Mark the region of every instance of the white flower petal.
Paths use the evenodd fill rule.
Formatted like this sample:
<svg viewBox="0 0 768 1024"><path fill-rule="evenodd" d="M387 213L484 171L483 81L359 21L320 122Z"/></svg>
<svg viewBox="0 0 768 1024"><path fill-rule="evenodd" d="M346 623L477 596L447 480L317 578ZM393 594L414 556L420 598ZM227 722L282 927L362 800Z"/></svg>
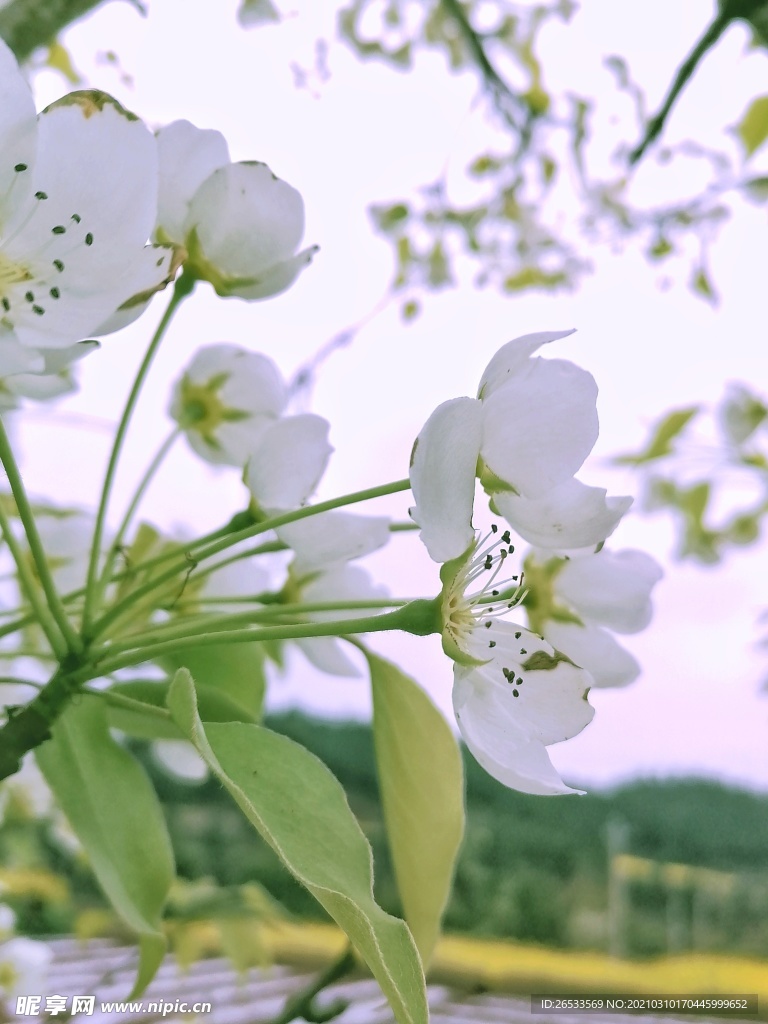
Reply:
<svg viewBox="0 0 768 1024"><path fill-rule="evenodd" d="M318 574L302 588L302 600L307 603L334 602L340 603L385 598L388 593L386 586L374 583L369 573L362 567L345 564L336 566ZM333 621L337 619L360 617L361 611L354 609L310 613L311 618L318 621Z"/></svg>
<svg viewBox="0 0 768 1024"><path fill-rule="evenodd" d="M145 247L137 254L137 258L113 284L111 288L118 306L105 320L89 332L100 336L116 332L131 324L145 312L155 294L166 286L172 280L178 268L175 262L173 251L165 246L151 245Z"/></svg>
<svg viewBox="0 0 768 1024"><path fill-rule="evenodd" d="M186 120L179 120L166 125L157 132L159 163L159 186L157 224L162 233L161 237L182 245L185 237L185 222L189 212L190 203L198 189L213 172L229 163L229 152L226 140L220 132L198 128Z"/></svg>
<svg viewBox="0 0 768 1024"><path fill-rule="evenodd" d="M528 369L530 365L530 356L543 345L569 336L575 332L575 328L567 331L551 332L537 332L518 337L502 346L491 359L482 376L478 392L478 398L486 399L512 376Z"/></svg>
<svg viewBox="0 0 768 1024"><path fill-rule="evenodd" d="M545 636L554 646L591 674L597 687L619 687L633 682L640 674L640 666L634 657L617 643L609 632L597 626L589 624L581 626L575 624L550 621L545 626Z"/></svg>
<svg viewBox="0 0 768 1024"><path fill-rule="evenodd" d="M294 641L311 664L321 671L331 675L350 678L360 677L360 671L343 649L340 641L333 637L315 637L313 638L301 638Z"/></svg>
<svg viewBox="0 0 768 1024"><path fill-rule="evenodd" d="M333 448L328 442L329 423L321 417L311 413L282 418L270 424L263 430L246 466L245 481L258 505L267 510L283 510L294 509L304 504L315 489L324 472Z"/></svg>
<svg viewBox="0 0 768 1024"><path fill-rule="evenodd" d="M304 231L304 206L301 194L291 186L275 177L266 164L241 162L227 165L213 172L202 184L192 199L185 231L196 230L198 241L204 257L225 278L244 279L259 278L267 271L294 256Z"/></svg>
<svg viewBox="0 0 768 1024"><path fill-rule="evenodd" d="M18 374L8 378L4 383L5 390L15 395L41 401L56 398L76 390L77 385L70 369L73 363L100 347L98 341L88 340L76 344L65 349L39 350L38 354L43 360L44 364L39 373L30 373Z"/></svg>
<svg viewBox="0 0 768 1024"><path fill-rule="evenodd" d="M296 552L292 571L298 577L361 557L384 546L390 540L389 519L385 517L370 517L342 511L332 510L280 527L276 531L280 539Z"/></svg>
<svg viewBox="0 0 768 1024"><path fill-rule="evenodd" d="M45 192L46 199L38 201L32 221L18 241L26 247L37 241L51 259L58 254L71 265L77 264L89 275L89 284L110 285L116 272L122 273L139 256L153 228L157 206L157 153L155 140L144 124L104 93L71 93L41 113L38 124L38 156L33 175L34 187ZM52 235L55 224L65 228L60 235ZM84 245L87 233L93 233L92 245ZM65 270L61 280L62 291L68 275Z"/></svg>
<svg viewBox="0 0 768 1024"><path fill-rule="evenodd" d="M17 374L36 373L43 371L45 363L41 353L21 345L11 331L4 331L0 326L0 379Z"/></svg>
<svg viewBox="0 0 768 1024"><path fill-rule="evenodd" d="M497 682L481 670L464 668L457 665L454 669L453 703L460 732L469 750L485 770L504 785L522 792L539 795L556 795L575 791L563 783L550 761L544 742L535 735L528 722L521 718L519 710L520 698L515 699L509 684ZM580 694L568 694L564 702L588 706ZM591 716L578 727L584 728ZM580 721L585 717L579 707Z"/></svg>
<svg viewBox="0 0 768 1024"><path fill-rule="evenodd" d="M319 250L319 246L311 246L289 259L276 264L249 279L249 283L230 287L228 294L248 300L256 300L273 296L285 291L296 279L301 271L311 263L314 256Z"/></svg>
<svg viewBox="0 0 768 1024"><path fill-rule="evenodd" d="M493 655L492 660L473 667L454 665L453 706L462 736L478 762L491 774L506 785L524 792L546 795L569 792L550 762L544 746L575 736L590 722L595 712L585 698L592 679L588 673L560 658L547 642L523 627L505 622L476 630L474 655L478 657Z"/></svg>
<svg viewBox="0 0 768 1024"><path fill-rule="evenodd" d="M513 376L483 401L483 428L482 457L492 473L527 498L540 498L549 490L567 481L578 470L593 447L598 435L598 422L596 408L597 387L591 374L567 361L536 358L526 375Z"/></svg>
<svg viewBox="0 0 768 1024"><path fill-rule="evenodd" d="M35 105L30 88L19 69L14 55L5 43L0 39L0 91L3 100L0 109L0 152L2 156L0 163L0 229L5 235L13 229L20 213L25 207L23 200L32 193L31 180L32 168L35 160L37 129Z"/></svg>
<svg viewBox="0 0 768 1024"><path fill-rule="evenodd" d="M483 410L478 399L458 398L441 404L430 416L415 442L410 473L411 486L416 504L410 511L414 521L422 528L421 537L432 559L438 562L446 562L461 555L473 541L472 515L477 462L481 447Z"/></svg>
<svg viewBox="0 0 768 1024"><path fill-rule="evenodd" d="M536 499L528 499L506 492L493 495L493 503L518 534L531 544L550 550L566 550L593 547L605 540L614 531L620 520L632 503L632 497L607 497L606 489L588 486L575 479L571 479Z"/></svg>
<svg viewBox="0 0 768 1024"><path fill-rule="evenodd" d="M33 172L34 208L23 228L3 243L3 257L18 267L25 267L30 277L6 295L11 304L5 316L22 345L45 348L64 347L91 333L129 297L134 265L144 258L144 246L153 225L156 207L157 165L155 141L144 125L103 93L72 93L41 114L38 123L38 153Z"/></svg>
<svg viewBox="0 0 768 1024"><path fill-rule="evenodd" d="M570 559L559 570L554 582L555 590L579 615L621 633L634 633L645 629L652 617L651 591L664 573L653 558L642 551L628 549L616 552L603 550L599 553Z"/></svg>

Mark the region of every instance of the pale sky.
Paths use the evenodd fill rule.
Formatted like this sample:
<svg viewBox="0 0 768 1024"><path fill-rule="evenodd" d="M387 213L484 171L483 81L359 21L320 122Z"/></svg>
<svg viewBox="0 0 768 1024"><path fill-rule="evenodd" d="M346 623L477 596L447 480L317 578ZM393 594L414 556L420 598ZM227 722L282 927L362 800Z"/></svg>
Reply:
<svg viewBox="0 0 768 1024"><path fill-rule="evenodd" d="M145 392L117 491L119 511L150 452L165 434L169 387L199 345L229 341L269 353L287 376L336 332L370 313L387 288L391 270L389 248L370 230L366 204L405 198L448 166L452 184L470 156L496 141L473 75L449 76L440 57L425 54L409 75L357 61L339 44L330 49L331 78L313 95L294 87L290 63L312 66L316 37L333 38L332 4L292 14L283 24L244 31L237 25L235 1L150 0L147 20L128 4L110 4L68 32L65 41L88 83L111 92L154 127L181 117L225 133L234 159L260 159L303 193L307 211L306 242L322 246L316 261L287 294L266 302L220 301L203 285L177 317ZM412 441L434 407L448 398L474 393L483 367L500 344L526 331L579 328L552 353L591 370L600 385L601 438L582 476L622 494L637 488L632 477L609 476L601 459L640 446L651 423L669 407L719 398L726 380L744 380L766 391L764 280L768 242L763 209L741 205L711 250L711 266L723 301L716 311L686 291L687 263L672 266L673 288L658 289L659 274L631 247L622 254L601 247L588 254L596 270L575 294L503 297L467 286L425 299L423 316L406 328L392 307L382 313L324 367L312 400L312 410L329 418L335 454L317 497L321 499L406 476ZM594 786L638 775L704 774L768 790L768 700L757 693L768 659L756 649L756 616L766 603L767 551L748 548L715 570L670 562L673 539L668 524L630 514L610 541L611 547L641 546L665 564L667 575L656 591L656 618L646 633L622 639L644 666L643 676L625 691L592 691L596 720L578 737L549 750L565 778ZM550 90L614 95L602 57L623 53L655 109L678 63L712 14L710 0L680 1L671 20L669 3L591 0L567 27L554 25L542 36L542 57ZM57 406L71 418L52 423L47 411L28 417L19 429L27 481L33 492L80 505L96 498L110 435L75 418L82 413L114 422L164 300L159 298L149 313L82 364L82 392ZM670 120L668 142L694 135L700 142L736 147L721 131L740 118L750 98L766 90L766 54L746 51L747 33L738 27L709 59ZM159 525L210 529L245 504L237 472L208 469L180 445L145 504L145 515ZM366 715L370 704L365 680L336 680L313 671L296 655L289 678L272 686L272 706L296 703L326 713ZM372 644L416 677L450 717L451 666L435 639L378 635ZM439 587L436 569L414 535L401 536L366 564L399 595L433 595ZM639 193L676 195L691 169L663 173L650 163L638 180ZM628 123L626 98L607 101L599 123L613 146ZM34 82L41 107L67 89L59 77L44 71ZM407 495L367 508L405 518ZM111 49L120 57L120 72L96 56Z"/></svg>

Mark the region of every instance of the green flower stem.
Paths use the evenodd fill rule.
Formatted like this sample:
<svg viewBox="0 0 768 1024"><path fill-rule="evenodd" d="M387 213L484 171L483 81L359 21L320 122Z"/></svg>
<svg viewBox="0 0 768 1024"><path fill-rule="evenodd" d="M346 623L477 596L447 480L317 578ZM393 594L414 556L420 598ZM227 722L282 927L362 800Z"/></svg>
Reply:
<svg viewBox="0 0 768 1024"><path fill-rule="evenodd" d="M29 680L21 677L11 676L0 676L0 685L17 685L30 686L38 690L42 689L44 685L38 682Z"/></svg>
<svg viewBox="0 0 768 1024"><path fill-rule="evenodd" d="M25 559L25 553L21 548L13 534L11 526L4 512L0 507L0 528L17 567L20 584L33 610L30 621L38 621L56 657L64 657L67 652L67 644L53 616L44 602L35 578ZM6 632L12 631L6 627Z"/></svg>
<svg viewBox="0 0 768 1024"><path fill-rule="evenodd" d="M260 544L215 563L201 568L196 577L199 583L201 578L208 576L223 568L246 558L253 557L263 554L272 553L288 550L288 546L282 542L277 541Z"/></svg>
<svg viewBox="0 0 768 1024"><path fill-rule="evenodd" d="M112 654L118 645L110 645L92 653L92 663L76 674L76 678L83 682L102 675L107 675L126 667L150 661L181 650L222 644L310 638L392 630L401 630L423 636L441 630L440 614L437 601L418 601L411 602L395 611L379 615L328 622L318 622L280 625L259 629L250 628L215 631L200 633L198 627L180 626L175 638L147 644L133 650Z"/></svg>
<svg viewBox="0 0 768 1024"><path fill-rule="evenodd" d="M166 709L141 701L131 698L123 694L116 693L111 690L96 690L85 687L84 691L92 695L103 698L109 704L146 715L167 720L172 720L171 712Z"/></svg>
<svg viewBox="0 0 768 1024"><path fill-rule="evenodd" d="M355 601L331 602L316 602L304 604L283 604L279 600L275 601L272 595L263 592L259 594L223 597L199 597L193 602L198 605L222 605L252 602L256 606L248 613L255 619L272 618L284 615L301 615L307 612L355 610L370 608L375 609L382 609L400 607L409 603L413 598L362 599ZM177 604L176 610L185 606Z"/></svg>
<svg viewBox="0 0 768 1024"><path fill-rule="evenodd" d="M55 661L56 657L52 653L42 652L34 648L16 648L0 650L0 659L9 660L14 660L21 657L28 657L43 661ZM31 621L36 621L35 617L31 617Z"/></svg>
<svg viewBox="0 0 768 1024"><path fill-rule="evenodd" d="M9 715L7 722L0 729L0 780L8 777L19 770L23 756L30 750L34 749L50 737L50 727L79 687L75 674L82 666L81 658L74 654L64 655L61 663L49 681L31 701L21 709Z"/></svg>
<svg viewBox="0 0 768 1024"><path fill-rule="evenodd" d="M333 1018L343 1012L349 1005L349 1000L340 999L330 1007L325 1007L319 1012L315 1002L316 996L329 986L354 971L358 965L351 946L348 946L338 959L334 961L314 980L306 987L290 998L281 1013L270 1024L291 1024L295 1021L323 1021L332 1019L327 1013L333 1010Z"/></svg>
<svg viewBox="0 0 768 1024"><path fill-rule="evenodd" d="M106 588L112 575L114 563L128 529L146 491L173 445L181 433L181 428L175 427L161 445L146 470L125 513L106 559L99 585L102 593Z"/></svg>
<svg viewBox="0 0 768 1024"><path fill-rule="evenodd" d="M178 307L194 288L195 280L183 272L175 283L172 297L149 345L130 392L116 432L106 471L97 512L89 564L83 613L83 634L89 634L93 617L98 610L107 580L98 578L100 553L107 511L119 459L136 404L144 382L163 337Z"/></svg>
<svg viewBox="0 0 768 1024"><path fill-rule="evenodd" d="M342 602L319 602L303 604L276 604L232 614L199 614L124 638L110 644L108 648L109 654L130 650L167 640L197 635L201 628L205 633L223 631L257 624L275 619L290 618L293 625L301 624L306 615L320 612L353 611L399 608L410 604L409 600L393 600L389 599Z"/></svg>
<svg viewBox="0 0 768 1024"><path fill-rule="evenodd" d="M40 599L39 589L24 554L14 536L4 510L0 510L0 524L17 568L22 587L55 653L60 657L71 651L82 651L82 644L67 616L52 578L35 520L7 434L0 417L0 460L5 469L11 490L24 531L40 585L43 591L47 604Z"/></svg>
<svg viewBox="0 0 768 1024"><path fill-rule="evenodd" d="M296 521L344 506L410 489L410 481L406 479L352 493L311 506L307 506L226 534L195 551L197 544L187 546L180 552L173 552L174 556L180 555L177 564L137 588L116 604L93 625L90 635L94 639L102 634L124 614L126 610L149 593L180 574L190 572L190 557L193 569L195 564L243 541ZM136 572L145 570L150 563L139 563L135 568ZM194 549L195 555L189 554Z"/></svg>

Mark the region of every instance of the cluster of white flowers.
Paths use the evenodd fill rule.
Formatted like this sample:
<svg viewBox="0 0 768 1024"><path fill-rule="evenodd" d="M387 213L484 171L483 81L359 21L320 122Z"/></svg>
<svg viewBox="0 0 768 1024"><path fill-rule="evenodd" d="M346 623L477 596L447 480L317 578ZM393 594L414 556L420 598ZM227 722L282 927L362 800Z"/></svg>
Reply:
<svg viewBox="0 0 768 1024"><path fill-rule="evenodd" d="M639 552L601 550L632 502L575 478L598 437L597 388L592 375L568 361L540 357L538 349L573 332L527 334L501 347L484 370L476 398L461 397L445 402L429 417L414 446L410 478L415 504L411 511L431 559L442 564L440 608L445 652L455 661L454 705L461 734L479 762L504 784L531 793L568 793L545 748L582 730L593 715L585 696L591 685L622 685L637 676L638 666L608 632L629 633L644 628L650 617L650 591L661 575L653 560ZM182 267L187 279L208 281L219 295L257 301L284 291L311 261L315 247L300 249L304 228L303 198L260 162L232 162L222 135L177 120L155 134L103 92L74 92L36 116L30 92L9 50L0 42L0 153L0 408L13 406L20 397L51 398L72 387L71 364L98 345L89 337L114 331L137 317ZM313 496L332 452L328 421L314 414L291 412L288 386L269 356L223 342L200 348L173 388L169 412L194 451L206 461L242 472L254 518L260 521L304 508ZM207 575L195 595L201 609L214 599L245 599L242 608L260 609L259 590L291 607L309 606L301 621L340 620L358 614L351 607L387 594L355 560L387 544L391 533L388 519L329 510L279 527L269 536L292 553L277 588L267 581L262 559L244 558ZM75 516L56 521L51 536L43 537L56 585L65 593L83 586L93 530L91 519ZM355 670L337 636L298 636L295 641L314 664L330 674L349 675ZM479 540L472 521L478 480L495 515L507 521ZM507 569L517 561L512 534L534 548L516 575ZM528 626L509 622L508 613L518 606L527 609Z"/></svg>
<svg viewBox="0 0 768 1024"><path fill-rule="evenodd" d="M72 389L71 364L98 346L92 337L116 331L140 315L153 295L171 281L182 263L193 277L211 282L219 294L254 300L271 296L287 288L312 258L315 247L296 252L304 229L304 204L297 190L276 178L263 162L230 163L225 141L218 132L202 131L187 122L174 122L154 136L139 119L106 94L93 90L72 92L37 115L29 88L8 47L0 40L0 86L4 99L0 120L0 386L0 408L14 407L20 397L39 399L56 397Z"/></svg>

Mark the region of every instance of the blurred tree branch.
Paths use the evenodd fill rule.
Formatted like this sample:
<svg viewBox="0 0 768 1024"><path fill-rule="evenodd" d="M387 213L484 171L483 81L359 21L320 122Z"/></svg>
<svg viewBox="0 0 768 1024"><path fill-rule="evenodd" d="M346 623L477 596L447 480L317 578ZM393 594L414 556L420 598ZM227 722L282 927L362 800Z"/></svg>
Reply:
<svg viewBox="0 0 768 1024"><path fill-rule="evenodd" d="M95 8L106 2L106 0L12 0L0 12L0 36L8 45L20 62L27 60L36 48L49 45L63 29Z"/></svg>
<svg viewBox="0 0 768 1024"><path fill-rule="evenodd" d="M649 121L642 142L629 154L629 165L637 164L649 147L661 133L672 107L705 55L719 40L726 29L736 20L745 20L754 29L756 41L764 43L768 16L768 3L764 0L720 0L717 13L678 70L658 114Z"/></svg>

